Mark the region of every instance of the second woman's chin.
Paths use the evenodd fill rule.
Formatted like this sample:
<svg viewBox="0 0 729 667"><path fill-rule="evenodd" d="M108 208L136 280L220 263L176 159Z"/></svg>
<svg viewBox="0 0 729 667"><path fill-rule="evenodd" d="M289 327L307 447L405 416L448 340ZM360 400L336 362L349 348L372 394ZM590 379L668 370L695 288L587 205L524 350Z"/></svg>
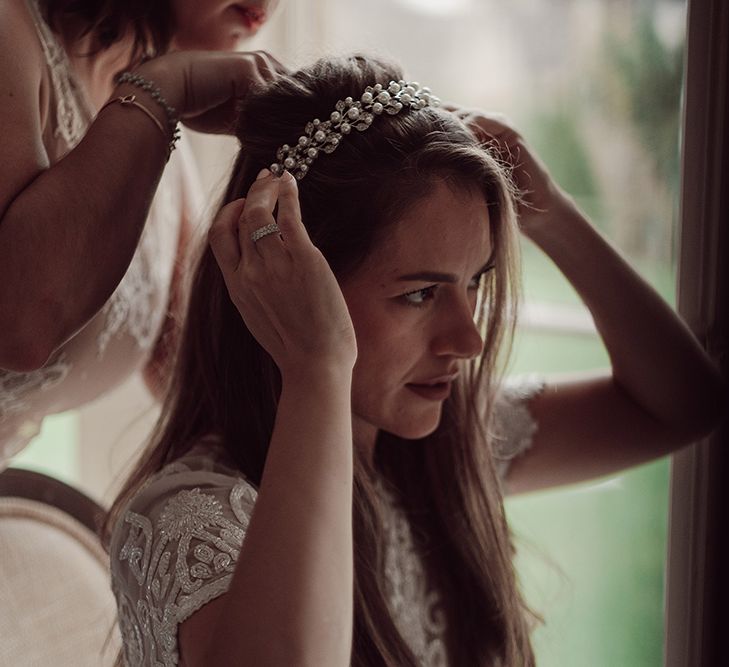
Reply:
<svg viewBox="0 0 729 667"><path fill-rule="evenodd" d="M176 50L234 51L240 49L246 41L257 33L260 26L250 28L237 16L237 12L230 7L223 16L218 17L218 20L206 25L191 26L188 30L180 29L174 39L174 46ZM229 11L230 17L226 18Z"/></svg>
<svg viewBox="0 0 729 667"><path fill-rule="evenodd" d="M173 50L180 51L188 51L195 50L225 52L230 52L238 50L243 46L248 36L239 31L230 31L224 32L220 32L216 34L192 35L177 35L173 41Z"/></svg>

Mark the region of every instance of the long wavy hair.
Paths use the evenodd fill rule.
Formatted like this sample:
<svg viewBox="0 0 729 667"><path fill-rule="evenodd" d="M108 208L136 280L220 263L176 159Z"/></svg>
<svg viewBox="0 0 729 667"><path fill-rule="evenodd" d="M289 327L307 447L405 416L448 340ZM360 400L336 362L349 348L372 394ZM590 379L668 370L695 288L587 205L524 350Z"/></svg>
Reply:
<svg viewBox="0 0 729 667"><path fill-rule="evenodd" d="M404 209L427 194L435 179L444 179L453 186L483 193L489 208L495 268L481 284L476 315L485 341L482 356L470 362L444 407L441 423L433 434L411 442L384 432L377 438L374 474L361 452L355 451L353 498L355 605L352 665L414 667L419 664L391 618L385 595L383 522L372 475L377 473L399 498L407 514L430 577L441 593L448 625L446 647L453 665L528 666L535 664L529 638L530 615L518 587L513 562L513 550L489 439L490 410L502 369L504 344L510 340L517 293L514 199L507 173L453 113L433 108L378 117L368 131L347 136L332 155L320 155L299 187L303 220L314 243L322 252L340 281L362 264ZM193 271L188 311L162 414L145 453L112 508L106 527L112 527L129 499L149 476L180 456L203 437L215 433L240 471L256 487L260 486L281 388L280 374L273 361L252 336L229 297L223 278L209 247L204 247ZM398 68L365 56L323 60L250 93L240 111L239 137L241 148L223 203L245 195L259 170L271 163L279 145L296 141L308 120L328 118L337 100L361 94L367 86L403 78Z"/></svg>
<svg viewBox="0 0 729 667"><path fill-rule="evenodd" d="M175 29L174 16L170 0L38 0L39 6L48 24L57 28L72 19L80 21L84 27L81 35L94 34L98 42L98 51L103 51L117 42L130 30L133 36L133 47L130 64L165 53L168 49Z"/></svg>

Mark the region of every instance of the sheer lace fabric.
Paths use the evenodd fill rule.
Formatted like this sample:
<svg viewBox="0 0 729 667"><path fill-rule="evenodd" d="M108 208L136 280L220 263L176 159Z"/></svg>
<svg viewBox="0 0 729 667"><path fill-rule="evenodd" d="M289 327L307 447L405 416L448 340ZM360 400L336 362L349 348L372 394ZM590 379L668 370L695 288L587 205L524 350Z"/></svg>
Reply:
<svg viewBox="0 0 729 667"><path fill-rule="evenodd" d="M448 663L445 641L446 620L439 592L429 583L423 560L416 548L410 524L405 513L394 495L380 481L376 486L386 509L384 515L387 549L385 553L385 589L388 596L388 604L397 628L421 664L428 667L446 667Z"/></svg>
<svg viewBox="0 0 729 667"><path fill-rule="evenodd" d="M163 320L167 305L181 217L179 197L175 197L175 182L180 180L173 156L162 178L137 249L123 279L102 309L40 369L24 374L0 369L0 469L38 433L44 416L80 406L118 385L142 365L149 354ZM43 134L43 142L51 164L56 163L82 139L93 117L93 111L61 45L49 27L43 22L36 0L27 0L27 6L37 28L39 44L46 59L50 98L48 123Z"/></svg>
<svg viewBox="0 0 729 667"><path fill-rule="evenodd" d="M177 665L179 660L177 644L177 626L206 603L227 591L257 495L256 490L232 470L220 465L207 455L194 455L166 468L137 495L112 536L112 588L117 599L120 629L123 639L126 665Z"/></svg>
<svg viewBox="0 0 729 667"><path fill-rule="evenodd" d="M110 549L113 589L117 599L126 663L130 666L170 666L178 664L177 630L180 624L207 602L227 591L257 495L257 491L234 470L215 457L214 448L201 444L177 462L166 467L133 497L114 530ZM438 591L429 583L424 563L416 548L409 522L394 496L379 479L376 488L383 502L386 540L385 581L389 607L398 629L424 667L446 667L448 663L445 641L446 620ZM506 472L507 461L528 448L537 427L529 415L527 401L543 387L540 381L529 381L507 388L498 402L502 429L500 458L502 475Z"/></svg>
<svg viewBox="0 0 729 667"><path fill-rule="evenodd" d="M511 460L528 449L539 426L528 409L529 400L544 390L545 382L541 376L533 374L508 378L496 398L493 413L491 432L494 444L494 456L497 472L500 478L504 481Z"/></svg>

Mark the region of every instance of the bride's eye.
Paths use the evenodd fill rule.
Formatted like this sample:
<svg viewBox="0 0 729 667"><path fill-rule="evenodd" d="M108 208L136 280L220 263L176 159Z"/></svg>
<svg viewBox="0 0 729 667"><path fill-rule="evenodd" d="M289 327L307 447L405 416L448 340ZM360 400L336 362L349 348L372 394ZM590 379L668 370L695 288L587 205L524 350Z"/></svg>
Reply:
<svg viewBox="0 0 729 667"><path fill-rule="evenodd" d="M403 294L401 297L407 305L418 307L425 305L427 301L433 300L437 285L419 289L414 291Z"/></svg>
<svg viewBox="0 0 729 667"><path fill-rule="evenodd" d="M480 273L473 277L469 286L470 289L477 289L483 284L485 276L494 268L493 263L480 272Z"/></svg>

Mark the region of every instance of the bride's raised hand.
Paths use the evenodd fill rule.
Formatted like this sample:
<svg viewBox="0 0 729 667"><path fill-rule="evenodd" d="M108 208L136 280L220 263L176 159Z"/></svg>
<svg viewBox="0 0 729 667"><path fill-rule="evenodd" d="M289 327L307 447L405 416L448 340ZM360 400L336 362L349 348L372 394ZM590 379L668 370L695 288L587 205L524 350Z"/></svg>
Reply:
<svg viewBox="0 0 729 667"><path fill-rule="evenodd" d="M302 222L296 180L286 171L279 179L263 169L245 199L231 202L220 211L209 232L209 243L222 272L230 296L250 331L272 357L285 377L287 372L330 365L353 367L357 352L354 330L342 292L325 258L312 243ZM254 241L251 236L253 232L276 223L281 232L270 233ZM273 211L278 203L277 216L274 220Z"/></svg>
<svg viewBox="0 0 729 667"><path fill-rule="evenodd" d="M449 106L449 110L459 117L481 142L495 152L498 158L510 168L513 181L520 194L517 210L520 228L527 234L535 227L548 222L551 215L560 215L565 206L570 206L571 199L567 193L561 189L537 154L532 150L522 136L502 114L486 112Z"/></svg>

